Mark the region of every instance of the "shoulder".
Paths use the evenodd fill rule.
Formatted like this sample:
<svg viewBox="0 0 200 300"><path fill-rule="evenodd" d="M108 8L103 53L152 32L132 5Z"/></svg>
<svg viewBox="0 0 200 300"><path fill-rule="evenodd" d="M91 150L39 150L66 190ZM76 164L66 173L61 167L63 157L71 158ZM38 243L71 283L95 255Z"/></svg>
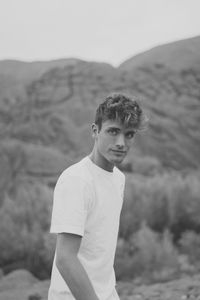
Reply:
<svg viewBox="0 0 200 300"><path fill-rule="evenodd" d="M76 185L87 185L91 183L92 181L92 177L87 167L86 159L84 157L82 160L72 165L63 171L60 175L57 181L56 186L61 185L67 185L72 184L74 183Z"/></svg>
<svg viewBox="0 0 200 300"><path fill-rule="evenodd" d="M62 202L62 207L68 206L73 204L74 205L81 205L85 203L86 210L90 208L93 202L94 194L94 190L92 178L84 159L77 163L76 163L63 171L57 181L54 191L54 202L58 204Z"/></svg>

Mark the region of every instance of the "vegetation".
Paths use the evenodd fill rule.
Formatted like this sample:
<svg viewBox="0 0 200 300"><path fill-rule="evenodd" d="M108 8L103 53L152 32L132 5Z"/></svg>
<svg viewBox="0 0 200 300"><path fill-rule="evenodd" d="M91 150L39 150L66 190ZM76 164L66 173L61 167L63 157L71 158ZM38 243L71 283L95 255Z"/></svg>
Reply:
<svg viewBox="0 0 200 300"><path fill-rule="evenodd" d="M51 204L52 194L48 188L43 185L30 181L31 182L17 180L16 185L17 188L13 189L10 195L6 195L2 206L0 210L0 225L1 229L0 238L0 266L6 273L16 268L25 268L29 270L40 278L46 277L49 273L51 268L50 266L52 259L53 246L53 241L48 237L47 232L49 232ZM16 195L14 199L12 195Z"/></svg>
<svg viewBox="0 0 200 300"><path fill-rule="evenodd" d="M188 272L199 270L200 265L196 264L199 258L200 232L199 220L200 204L200 188L199 183L200 173L181 175L180 173L162 174L151 177L129 175L127 179L127 183L124 206L122 212L118 246L116 256L117 279L132 278L139 276L146 276L156 280L167 279L171 276L183 271Z"/></svg>
<svg viewBox="0 0 200 300"><path fill-rule="evenodd" d="M183 175L176 173L171 173L160 176L146 177L141 175L127 174L127 182L124 205L122 211L120 228L115 263L117 279L124 280L138 277L149 278L153 280L165 280L181 272L194 272L200 269L199 261L200 231L199 217L200 209L200 198L199 173ZM52 190L41 183L40 184L32 180L17 179L15 185L5 197L0 212L0 226L1 230L0 237L0 268L7 272L20 267L26 268L39 278L49 278L55 247L55 237L49 233L51 210Z"/></svg>

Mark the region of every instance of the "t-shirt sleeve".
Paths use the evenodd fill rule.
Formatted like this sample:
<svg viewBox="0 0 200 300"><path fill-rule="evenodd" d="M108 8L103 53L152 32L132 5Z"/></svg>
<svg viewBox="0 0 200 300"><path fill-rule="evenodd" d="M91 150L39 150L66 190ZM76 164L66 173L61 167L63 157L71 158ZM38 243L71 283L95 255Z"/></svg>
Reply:
<svg viewBox="0 0 200 300"><path fill-rule="evenodd" d="M83 236L84 235L85 223L87 215L87 210L89 198L88 189L87 183L81 178L77 176L73 176L66 174L62 174L58 180L54 192L52 215L50 232L53 233L63 233L61 232L71 233Z"/></svg>

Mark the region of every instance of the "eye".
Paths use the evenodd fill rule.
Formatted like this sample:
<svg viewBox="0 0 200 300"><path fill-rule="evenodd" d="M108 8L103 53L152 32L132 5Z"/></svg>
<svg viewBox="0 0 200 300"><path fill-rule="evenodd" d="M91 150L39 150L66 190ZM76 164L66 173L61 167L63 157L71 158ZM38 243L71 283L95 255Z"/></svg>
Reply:
<svg viewBox="0 0 200 300"><path fill-rule="evenodd" d="M126 133L126 138L131 139L135 136L136 132L135 131L131 131Z"/></svg>
<svg viewBox="0 0 200 300"><path fill-rule="evenodd" d="M113 128L109 129L108 132L109 134L114 136L118 134L118 130Z"/></svg>

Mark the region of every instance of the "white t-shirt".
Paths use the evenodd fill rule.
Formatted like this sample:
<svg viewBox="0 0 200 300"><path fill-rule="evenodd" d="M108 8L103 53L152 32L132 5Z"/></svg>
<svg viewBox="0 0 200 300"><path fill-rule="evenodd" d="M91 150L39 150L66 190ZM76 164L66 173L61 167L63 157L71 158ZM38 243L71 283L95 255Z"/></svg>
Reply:
<svg viewBox="0 0 200 300"><path fill-rule="evenodd" d="M91 161L89 157L86 157L79 162L73 165L64 171L59 178L55 188L50 233L61 233L63 232L81 235L82 239L78 255L80 261L84 267L100 300L107 299L113 292L116 283L114 270L113 266L118 234L120 214L122 206L125 180L125 176L118 168L114 167L113 172L109 172L99 167ZM49 300L51 299L51 291L57 295L56 299L61 299L60 295L71 292L56 266L54 257L49 295Z"/></svg>

